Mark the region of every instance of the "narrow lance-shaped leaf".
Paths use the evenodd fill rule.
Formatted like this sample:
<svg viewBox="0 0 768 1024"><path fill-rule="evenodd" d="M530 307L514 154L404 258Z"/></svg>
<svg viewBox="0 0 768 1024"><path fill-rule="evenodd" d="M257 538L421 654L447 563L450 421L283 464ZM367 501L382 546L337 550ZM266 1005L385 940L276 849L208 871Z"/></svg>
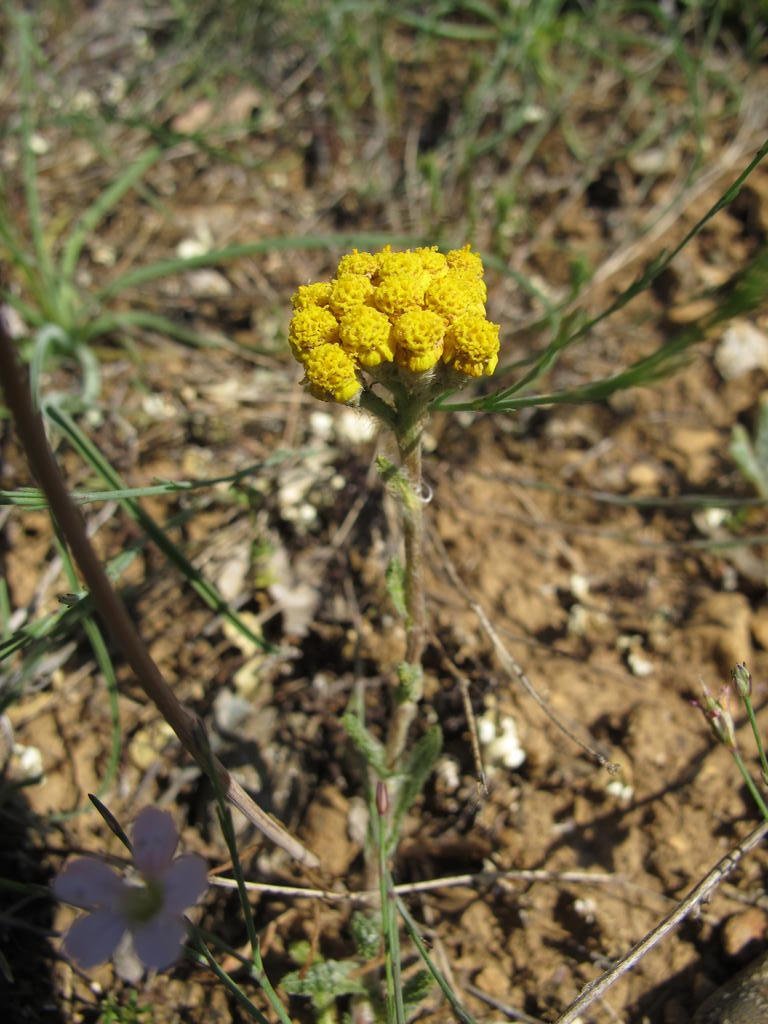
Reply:
<svg viewBox="0 0 768 1024"><path fill-rule="evenodd" d="M382 779L391 774L388 770L386 764L386 756L384 748L380 741L369 732L355 714L348 712L342 718L342 723L352 742L365 761L376 773Z"/></svg>
<svg viewBox="0 0 768 1024"><path fill-rule="evenodd" d="M394 844L399 834L403 818L419 794L432 771L442 748L442 734L439 726L435 725L430 727L413 748L402 770L403 776L396 798L393 811L390 835L390 843Z"/></svg>
<svg viewBox="0 0 768 1024"><path fill-rule="evenodd" d="M386 574L387 591L394 607L400 617L405 620L407 616L407 609L405 591L405 577L404 568L400 560L393 557L387 565Z"/></svg>

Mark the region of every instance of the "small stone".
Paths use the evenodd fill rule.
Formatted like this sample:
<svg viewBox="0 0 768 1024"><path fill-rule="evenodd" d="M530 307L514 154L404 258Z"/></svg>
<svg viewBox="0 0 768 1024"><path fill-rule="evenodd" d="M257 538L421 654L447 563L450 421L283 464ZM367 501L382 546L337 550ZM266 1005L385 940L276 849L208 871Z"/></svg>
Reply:
<svg viewBox="0 0 768 1024"><path fill-rule="evenodd" d="M155 765L166 745L175 736L171 727L164 719L158 719L134 733L128 750L129 756L135 766L144 771Z"/></svg>
<svg viewBox="0 0 768 1024"><path fill-rule="evenodd" d="M733 915L727 919L722 928L721 940L724 953L730 958L742 958L747 947L765 938L767 920L765 912L757 908L751 908Z"/></svg>
<svg viewBox="0 0 768 1024"><path fill-rule="evenodd" d="M187 278L191 294L196 297L207 297L211 298L228 296L231 292L231 287L227 279L219 271L203 268L189 273Z"/></svg>
<svg viewBox="0 0 768 1024"><path fill-rule="evenodd" d="M670 442L672 447L684 457L686 475L691 483L698 486L704 486L711 477L714 457L722 445L722 440L720 435L717 431L709 429L696 429L685 427L680 427L672 432Z"/></svg>
<svg viewBox="0 0 768 1024"><path fill-rule="evenodd" d="M633 172L640 175L657 175L671 168L672 149L666 145L642 150L629 154L628 163Z"/></svg>
<svg viewBox="0 0 768 1024"><path fill-rule="evenodd" d="M214 718L217 729L224 733L232 735L237 733L239 728L253 710L253 703L224 688L217 694L213 704Z"/></svg>
<svg viewBox="0 0 768 1024"><path fill-rule="evenodd" d="M672 431L671 445L682 453L690 457L702 454L712 450L717 450L722 444L721 436L718 431L710 429L699 429L687 427L680 427Z"/></svg>
<svg viewBox="0 0 768 1024"><path fill-rule="evenodd" d="M768 370L768 336L748 320L734 320L724 332L722 340L715 351L714 360L719 373L726 380L734 379L757 369Z"/></svg>
<svg viewBox="0 0 768 1024"><path fill-rule="evenodd" d="M658 487L660 478L660 473L658 467L649 462L636 462L629 470L627 474L627 481L633 488L644 493L655 493Z"/></svg>

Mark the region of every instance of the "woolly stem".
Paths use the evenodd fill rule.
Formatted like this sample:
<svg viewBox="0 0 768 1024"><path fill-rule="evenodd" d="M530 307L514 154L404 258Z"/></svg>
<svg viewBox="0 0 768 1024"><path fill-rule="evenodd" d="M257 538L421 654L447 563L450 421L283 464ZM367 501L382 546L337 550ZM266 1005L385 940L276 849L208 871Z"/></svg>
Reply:
<svg viewBox="0 0 768 1024"><path fill-rule="evenodd" d="M406 615L406 644L405 661L410 681L401 680L401 687L388 732L386 747L387 763L390 768L396 768L407 743L408 733L416 714L421 694L421 672L426 633L426 607L424 587L424 521L422 493L422 436L425 411L421 395L403 399L398 407L398 423L395 431L400 467L405 478L405 486L399 489L404 541L404 580Z"/></svg>

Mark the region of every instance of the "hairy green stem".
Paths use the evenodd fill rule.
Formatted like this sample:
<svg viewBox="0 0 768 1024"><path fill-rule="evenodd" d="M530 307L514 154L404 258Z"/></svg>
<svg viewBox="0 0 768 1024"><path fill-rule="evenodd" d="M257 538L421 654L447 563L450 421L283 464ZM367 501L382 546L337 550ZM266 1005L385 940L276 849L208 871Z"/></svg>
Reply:
<svg viewBox="0 0 768 1024"><path fill-rule="evenodd" d="M417 396L400 404L396 436L400 466L406 479L406 487L399 493L403 525L406 622L406 640L405 663L417 673L421 668L426 636L426 608L424 588L424 522L422 492L422 436L425 404ZM386 746L387 765L391 768L396 769L406 745L409 730L416 714L420 695L411 692L400 695L390 723Z"/></svg>

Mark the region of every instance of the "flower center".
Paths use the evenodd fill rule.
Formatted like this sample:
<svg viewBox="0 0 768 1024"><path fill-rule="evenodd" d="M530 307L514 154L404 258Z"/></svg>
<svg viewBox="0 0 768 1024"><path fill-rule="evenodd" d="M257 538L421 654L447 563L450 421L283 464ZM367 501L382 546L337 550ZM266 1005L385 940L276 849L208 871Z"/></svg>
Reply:
<svg viewBox="0 0 768 1024"><path fill-rule="evenodd" d="M162 884L159 880L144 877L142 885L128 888L123 895L121 909L126 919L133 924L139 924L144 923L156 915L162 908L164 897L164 889Z"/></svg>

